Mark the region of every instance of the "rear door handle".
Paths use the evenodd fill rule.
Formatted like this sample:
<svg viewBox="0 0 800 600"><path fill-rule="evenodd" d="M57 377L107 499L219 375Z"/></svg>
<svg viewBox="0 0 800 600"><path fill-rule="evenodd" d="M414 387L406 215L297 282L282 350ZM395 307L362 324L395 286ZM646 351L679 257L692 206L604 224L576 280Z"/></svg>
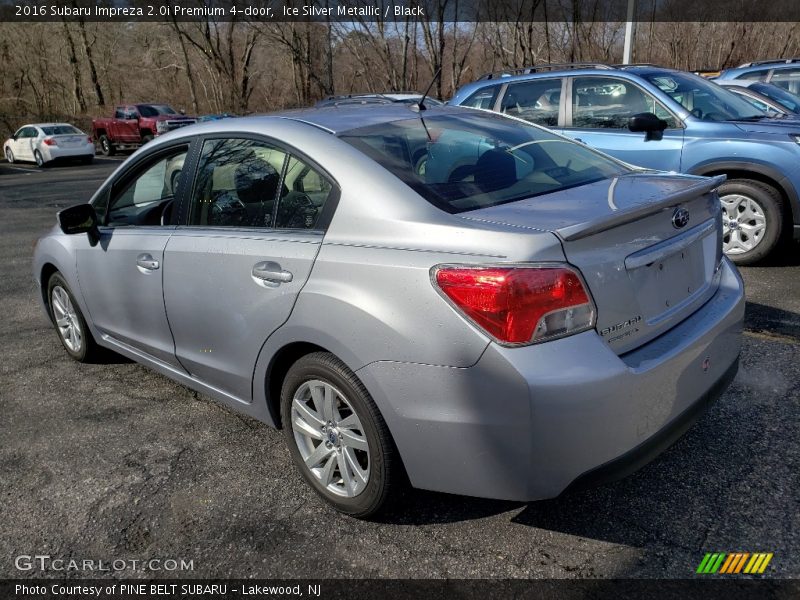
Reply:
<svg viewBox="0 0 800 600"><path fill-rule="evenodd" d="M270 261L266 261L255 264L252 270L252 276L256 279L258 283L262 283L271 287L276 287L282 283L287 283L293 281L293 274L287 270L283 270L278 263Z"/></svg>
<svg viewBox="0 0 800 600"><path fill-rule="evenodd" d="M138 255L136 263L138 267L150 271L154 270L159 269L160 265L158 260L156 260L149 254L144 254Z"/></svg>

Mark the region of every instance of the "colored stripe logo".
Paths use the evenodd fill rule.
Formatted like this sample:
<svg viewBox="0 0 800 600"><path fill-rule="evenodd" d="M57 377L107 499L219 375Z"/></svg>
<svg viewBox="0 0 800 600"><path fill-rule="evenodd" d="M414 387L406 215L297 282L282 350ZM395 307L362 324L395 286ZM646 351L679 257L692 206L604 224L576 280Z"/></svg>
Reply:
<svg viewBox="0 0 800 600"><path fill-rule="evenodd" d="M696 570L696 574L763 574L774 555L773 553L748 553L706 553L703 559Z"/></svg>

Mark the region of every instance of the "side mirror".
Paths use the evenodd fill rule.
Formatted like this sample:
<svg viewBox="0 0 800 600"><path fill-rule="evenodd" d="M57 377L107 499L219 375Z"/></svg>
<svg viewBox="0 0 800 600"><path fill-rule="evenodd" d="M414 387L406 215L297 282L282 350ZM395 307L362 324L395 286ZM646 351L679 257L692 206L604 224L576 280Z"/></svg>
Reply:
<svg viewBox="0 0 800 600"><path fill-rule="evenodd" d="M186 110L184 109L180 109L179 112L181 115L185 115L186 114Z"/></svg>
<svg viewBox="0 0 800 600"><path fill-rule="evenodd" d="M14 135L11 136L11 139L15 141L17 141L18 137L15 133Z"/></svg>
<svg viewBox="0 0 800 600"><path fill-rule="evenodd" d="M68 235L76 234L87 233L93 246L99 239L99 234L97 216L93 206L89 204L79 204L63 210L58 213L58 221L62 232Z"/></svg>
<svg viewBox="0 0 800 600"><path fill-rule="evenodd" d="M628 127L631 132L646 132L646 140L655 139L661 139L663 132L668 126L667 122L659 118L653 113L646 112L633 115L628 119Z"/></svg>

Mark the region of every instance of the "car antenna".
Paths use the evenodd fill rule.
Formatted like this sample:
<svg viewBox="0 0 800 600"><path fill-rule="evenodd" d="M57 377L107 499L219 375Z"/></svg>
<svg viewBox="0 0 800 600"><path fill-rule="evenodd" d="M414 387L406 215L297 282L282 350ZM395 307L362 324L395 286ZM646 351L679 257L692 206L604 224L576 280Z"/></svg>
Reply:
<svg viewBox="0 0 800 600"><path fill-rule="evenodd" d="M432 88L434 84L440 77L442 68L439 67L433 77L429 85L418 102L411 108L421 112L422 111L427 110L427 108L424 104L424 102Z"/></svg>
<svg viewBox="0 0 800 600"><path fill-rule="evenodd" d="M433 140L422 116L422 112L428 108L424 105L424 101L434 84L441 74L441 67L438 68L428 87L423 94L418 103L411 105L411 109L419 113L420 119L429 141L433 142Z"/></svg>

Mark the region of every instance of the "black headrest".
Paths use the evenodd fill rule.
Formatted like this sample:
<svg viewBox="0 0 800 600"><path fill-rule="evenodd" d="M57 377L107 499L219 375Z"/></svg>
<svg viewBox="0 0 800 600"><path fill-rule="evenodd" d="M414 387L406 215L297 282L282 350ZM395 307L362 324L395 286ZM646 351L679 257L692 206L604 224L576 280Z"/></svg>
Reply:
<svg viewBox="0 0 800 600"><path fill-rule="evenodd" d="M476 163L474 174L474 184L483 192L489 192L508 187L517 182L515 159L512 154L506 150L492 149L483 153Z"/></svg>

